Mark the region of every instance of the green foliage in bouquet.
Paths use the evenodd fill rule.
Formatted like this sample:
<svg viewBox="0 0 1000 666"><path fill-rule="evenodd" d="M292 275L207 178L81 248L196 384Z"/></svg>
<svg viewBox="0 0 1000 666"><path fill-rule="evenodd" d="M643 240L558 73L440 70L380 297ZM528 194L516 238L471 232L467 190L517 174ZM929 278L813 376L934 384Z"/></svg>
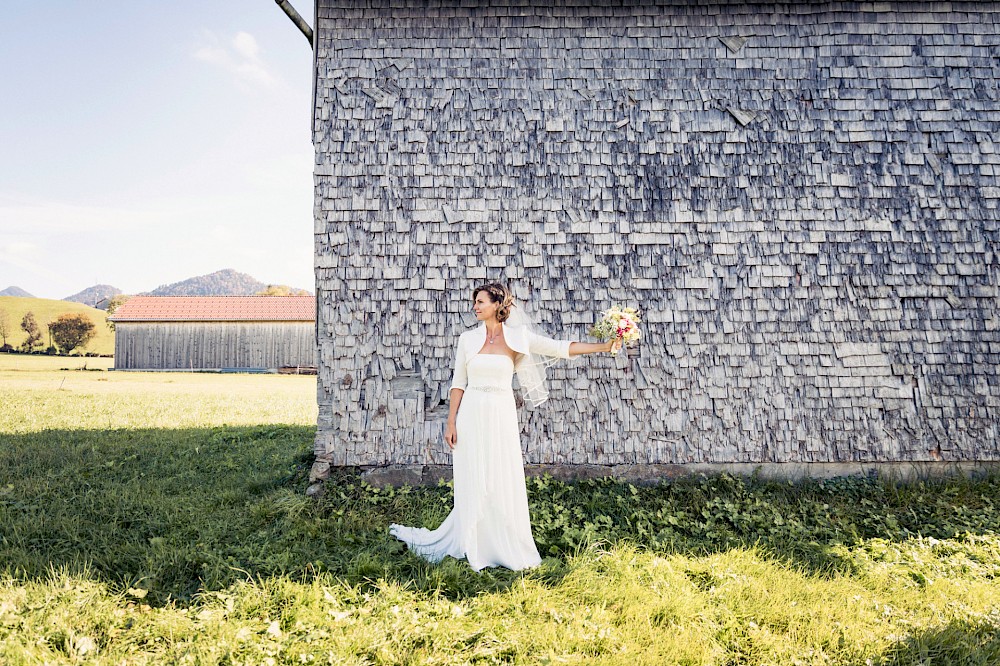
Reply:
<svg viewBox="0 0 1000 666"><path fill-rule="evenodd" d="M588 329L588 334L603 341L615 339L620 339L625 347L634 347L642 335L638 325L641 316L635 308L618 306L616 305L604 311L599 319Z"/></svg>

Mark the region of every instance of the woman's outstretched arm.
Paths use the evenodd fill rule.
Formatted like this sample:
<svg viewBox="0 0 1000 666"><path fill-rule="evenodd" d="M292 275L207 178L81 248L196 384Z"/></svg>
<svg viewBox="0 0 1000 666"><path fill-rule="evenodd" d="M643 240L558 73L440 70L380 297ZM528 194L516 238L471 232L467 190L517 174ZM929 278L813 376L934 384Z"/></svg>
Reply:
<svg viewBox="0 0 1000 666"><path fill-rule="evenodd" d="M605 352L613 352L620 348L621 344L620 340L612 340L607 342L597 343L572 342L569 346L569 355L572 357L581 355Z"/></svg>
<svg viewBox="0 0 1000 666"><path fill-rule="evenodd" d="M538 354L558 358L572 358L576 356L605 352L617 351L621 344L619 340L597 343L586 343L567 340L558 340L538 334L531 334L530 339L530 352Z"/></svg>

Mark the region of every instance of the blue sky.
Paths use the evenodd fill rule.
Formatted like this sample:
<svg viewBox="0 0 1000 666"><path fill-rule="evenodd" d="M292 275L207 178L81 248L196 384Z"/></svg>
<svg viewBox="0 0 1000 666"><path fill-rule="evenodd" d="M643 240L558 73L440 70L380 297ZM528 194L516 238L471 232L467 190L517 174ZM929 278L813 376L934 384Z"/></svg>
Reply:
<svg viewBox="0 0 1000 666"><path fill-rule="evenodd" d="M14 284L39 297L62 298L97 283L111 284L130 294L227 267L248 273L262 281L312 289L312 147L310 141L311 54L308 43L272 0L203 0L88 2L34 0L5 4L0 27L0 289ZM292 0L311 25L312 1Z"/></svg>

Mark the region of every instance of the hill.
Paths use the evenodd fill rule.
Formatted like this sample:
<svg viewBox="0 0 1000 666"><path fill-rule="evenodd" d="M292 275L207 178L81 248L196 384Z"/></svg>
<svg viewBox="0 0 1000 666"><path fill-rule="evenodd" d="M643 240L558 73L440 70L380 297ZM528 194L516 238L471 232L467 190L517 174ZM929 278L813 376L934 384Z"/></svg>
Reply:
<svg viewBox="0 0 1000 666"><path fill-rule="evenodd" d="M0 300L0 312L8 314L9 328L6 342L17 348L27 336L19 326L26 311L32 311L42 330L44 347L49 345L47 324L63 314L85 313L92 319L96 327L96 335L82 351L104 354L114 354L114 334L107 325L107 314L102 310L96 309L83 304L69 301L49 299L2 296Z"/></svg>
<svg viewBox="0 0 1000 666"><path fill-rule="evenodd" d="M34 298L31 294L17 286L9 286L0 292L0 297L6 296L21 297L30 298Z"/></svg>
<svg viewBox="0 0 1000 666"><path fill-rule="evenodd" d="M265 289L267 285L258 281L251 276L231 269L226 269L214 273L195 277L179 282L158 287L144 295L163 296L244 296L253 295Z"/></svg>
<svg viewBox="0 0 1000 666"><path fill-rule="evenodd" d="M63 299L65 301L78 302L93 307L97 307L104 309L107 299L122 293L119 289L110 285L95 285Z"/></svg>

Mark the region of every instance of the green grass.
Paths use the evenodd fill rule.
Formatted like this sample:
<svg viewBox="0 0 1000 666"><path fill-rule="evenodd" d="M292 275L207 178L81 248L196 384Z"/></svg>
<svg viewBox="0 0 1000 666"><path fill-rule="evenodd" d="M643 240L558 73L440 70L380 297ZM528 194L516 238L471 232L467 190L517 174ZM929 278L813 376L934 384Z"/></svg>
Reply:
<svg viewBox="0 0 1000 666"><path fill-rule="evenodd" d="M387 535L388 522L434 525L450 510L451 487L375 489L348 472L337 475L319 502L305 497L315 414L315 377L120 373L53 369L46 358L0 368L0 663L357 664L547 663L552 664L1000 664L1000 478L898 484L873 478L789 484L718 475L641 488L610 479L569 485L549 479L528 480L535 536L545 560L537 570L517 574L501 569L473 573L463 561L428 565Z"/></svg>
<svg viewBox="0 0 1000 666"><path fill-rule="evenodd" d="M114 359L110 357L62 356L53 356L34 354L0 353L0 372L6 381L22 380L39 386L43 385L46 378L39 371L100 370L108 370L114 367Z"/></svg>
<svg viewBox="0 0 1000 666"><path fill-rule="evenodd" d="M18 349L26 337L26 333L21 329L20 324L25 313L29 311L33 312L42 332L42 350L49 345L47 325L61 315L84 313L95 323L96 336L84 347L73 353L90 352L106 355L114 354L114 334L107 324L107 312L80 303L49 299L2 296L0 300L0 312L7 312L11 329L7 337L7 343Z"/></svg>

